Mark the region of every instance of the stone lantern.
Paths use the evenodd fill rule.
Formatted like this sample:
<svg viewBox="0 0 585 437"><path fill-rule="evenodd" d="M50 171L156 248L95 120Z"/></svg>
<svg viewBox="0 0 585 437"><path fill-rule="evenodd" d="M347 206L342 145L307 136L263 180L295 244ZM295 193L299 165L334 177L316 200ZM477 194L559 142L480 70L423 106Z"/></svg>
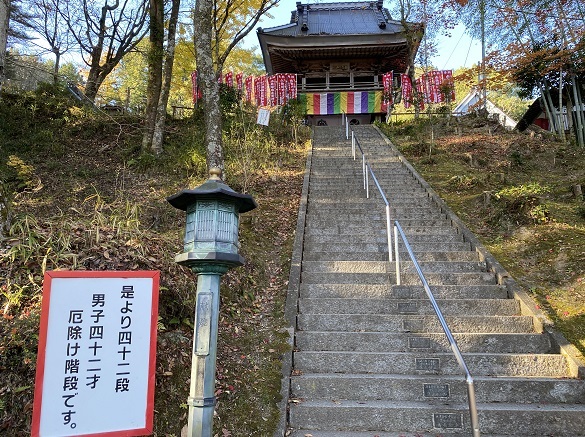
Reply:
<svg viewBox="0 0 585 437"><path fill-rule="evenodd" d="M184 251L175 257L176 262L192 269L198 276L195 314L190 395L188 399L189 410L188 437L211 437L215 402L215 374L216 364L220 276L233 267L241 265L245 262L239 253L238 229L239 225L239 214L252 210L257 206L252 196L235 192L221 180L221 170L212 167L209 179L195 190L184 190L166 199L171 205L187 213L184 246Z"/></svg>

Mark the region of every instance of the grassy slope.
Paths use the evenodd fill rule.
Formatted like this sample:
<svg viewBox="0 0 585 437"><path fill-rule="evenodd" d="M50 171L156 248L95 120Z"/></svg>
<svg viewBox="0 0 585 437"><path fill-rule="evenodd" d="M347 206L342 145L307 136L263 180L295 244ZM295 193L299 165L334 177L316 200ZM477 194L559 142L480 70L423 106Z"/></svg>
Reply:
<svg viewBox="0 0 585 437"><path fill-rule="evenodd" d="M178 436L187 420L186 403L190 377L192 329L196 276L173 263L174 254L181 250L185 215L169 206L164 198L184 188L194 188L204 180L205 160L198 120L170 123L165 157L158 159L137 154L140 141L140 120L129 117L113 119L86 113L46 94L38 98L6 97L0 108L0 173L3 191L11 198L13 190L11 234L0 242L0 435L21 436L30 435L42 274L45 269L149 269L161 271L155 414L155 435ZM251 121L246 149L227 148L233 158L226 164L232 171L228 183L238 191L245 185L260 207L242 217L240 244L247 264L226 274L222 280L217 386L218 407L215 428L224 436L270 435L277 421L280 383L280 353L287 348L286 338L280 332L290 255L304 168L305 145L291 145L287 129L276 122L276 131L255 130Z"/></svg>
<svg viewBox="0 0 585 437"><path fill-rule="evenodd" d="M382 126L388 135L425 178L501 263L533 296L567 338L585 354L585 203L571 194L571 185L585 183L585 161L583 151L573 145L564 145L556 141L545 132L532 135L506 131L492 121L470 116L461 120L434 119L432 128L435 140L431 147L431 125L427 122Z"/></svg>

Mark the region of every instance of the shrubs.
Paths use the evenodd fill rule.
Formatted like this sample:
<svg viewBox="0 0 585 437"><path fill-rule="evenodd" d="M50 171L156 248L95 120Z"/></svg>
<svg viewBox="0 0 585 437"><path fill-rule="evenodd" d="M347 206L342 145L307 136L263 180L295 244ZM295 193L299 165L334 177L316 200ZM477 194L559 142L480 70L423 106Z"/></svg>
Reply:
<svg viewBox="0 0 585 437"><path fill-rule="evenodd" d="M501 221L511 221L520 224L532 224L544 223L549 220L549 209L543 198L546 194L550 192L550 188L541 185L537 183L530 183L504 188L493 194L496 201L492 206L492 212L491 216L492 220Z"/></svg>

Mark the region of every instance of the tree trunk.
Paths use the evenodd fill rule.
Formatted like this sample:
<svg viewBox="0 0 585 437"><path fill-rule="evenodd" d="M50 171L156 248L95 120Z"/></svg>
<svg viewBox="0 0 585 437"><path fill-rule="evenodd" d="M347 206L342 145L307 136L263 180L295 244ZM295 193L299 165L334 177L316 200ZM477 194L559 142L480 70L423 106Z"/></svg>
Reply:
<svg viewBox="0 0 585 437"><path fill-rule="evenodd" d="M84 92L85 96L92 102L94 102L98 91L100 86L103 79L100 81L100 69L99 65L92 65L88 73L88 76Z"/></svg>
<svg viewBox="0 0 585 437"><path fill-rule="evenodd" d="M554 111L554 106L552 106L552 102L550 99L549 91L546 87L541 85L540 88L542 101L545 108L545 111L549 120L550 126L554 134L557 134L557 120L556 116L553 111Z"/></svg>
<svg viewBox="0 0 585 437"><path fill-rule="evenodd" d="M164 44L164 4L163 0L150 0L150 6L149 10L150 16L150 46L148 56L148 70L149 74L147 88L147 101L145 115L145 126L142 144L142 150L145 151L150 149L152 145L154 129L156 120L157 110L161 92L162 84L162 76Z"/></svg>
<svg viewBox="0 0 585 437"><path fill-rule="evenodd" d="M575 124L575 131L577 140L577 144L582 148L585 144L585 132L584 128L585 124L585 119L583 111L583 103L578 92L580 84L576 79L575 75L573 74L571 79L572 81L572 89L574 98Z"/></svg>
<svg viewBox="0 0 585 437"><path fill-rule="evenodd" d="M214 66L212 50L212 33L213 25L212 21L213 5L212 0L201 0L196 2L194 17L194 40L196 52L196 62L203 96L205 132L206 132L207 162L208 168L217 167L223 171L224 167L222 146L221 115L219 97L219 86L217 78L222 65Z"/></svg>
<svg viewBox="0 0 585 437"><path fill-rule="evenodd" d="M171 14L169 20L167 40L167 47L165 55L162 87L156 115L151 148L152 152L158 155L163 151L164 132L167 112L167 107L170 91L176 43L176 31L180 4L180 0L172 0L172 5Z"/></svg>
<svg viewBox="0 0 585 437"><path fill-rule="evenodd" d="M563 114L562 110L563 108L563 98L562 94L563 86L562 67L559 72L559 80L558 99L559 103L558 114L558 120L560 139L564 144L566 140L565 137L565 128Z"/></svg>
<svg viewBox="0 0 585 437"><path fill-rule="evenodd" d="M61 55L57 50L55 53L55 63L53 71L53 81L55 85L57 85L59 81L59 77L60 61Z"/></svg>
<svg viewBox="0 0 585 437"><path fill-rule="evenodd" d="M6 70L5 66L6 56L5 57L6 52L7 38L9 22L9 12L10 0L0 0L0 91L2 90L2 86L5 78Z"/></svg>

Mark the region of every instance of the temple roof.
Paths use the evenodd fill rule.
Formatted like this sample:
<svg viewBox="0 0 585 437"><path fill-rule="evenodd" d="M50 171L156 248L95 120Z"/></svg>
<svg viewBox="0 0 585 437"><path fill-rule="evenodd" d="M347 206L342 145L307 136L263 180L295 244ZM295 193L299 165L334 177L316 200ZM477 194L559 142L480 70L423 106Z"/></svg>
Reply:
<svg viewBox="0 0 585 437"><path fill-rule="evenodd" d="M364 58L369 57L376 58L386 63L385 69L404 69L404 56L407 46L404 26L398 21L392 20L389 11L383 7L382 0L366 2L341 2L310 4L297 3L297 9L291 13L291 20L289 24L265 29L258 28L257 32L266 67L268 73L297 72L299 60L322 59L349 61L358 57ZM394 63L385 58L396 58Z"/></svg>
<svg viewBox="0 0 585 437"><path fill-rule="evenodd" d="M403 31L400 23L392 20L390 14L386 8L382 8L381 2L345 2L310 4L303 5L297 2L297 10L291 12L291 21L289 25L264 30L264 32L289 36L312 35L342 35L365 34L393 33ZM302 31L303 22L307 24L308 30Z"/></svg>

